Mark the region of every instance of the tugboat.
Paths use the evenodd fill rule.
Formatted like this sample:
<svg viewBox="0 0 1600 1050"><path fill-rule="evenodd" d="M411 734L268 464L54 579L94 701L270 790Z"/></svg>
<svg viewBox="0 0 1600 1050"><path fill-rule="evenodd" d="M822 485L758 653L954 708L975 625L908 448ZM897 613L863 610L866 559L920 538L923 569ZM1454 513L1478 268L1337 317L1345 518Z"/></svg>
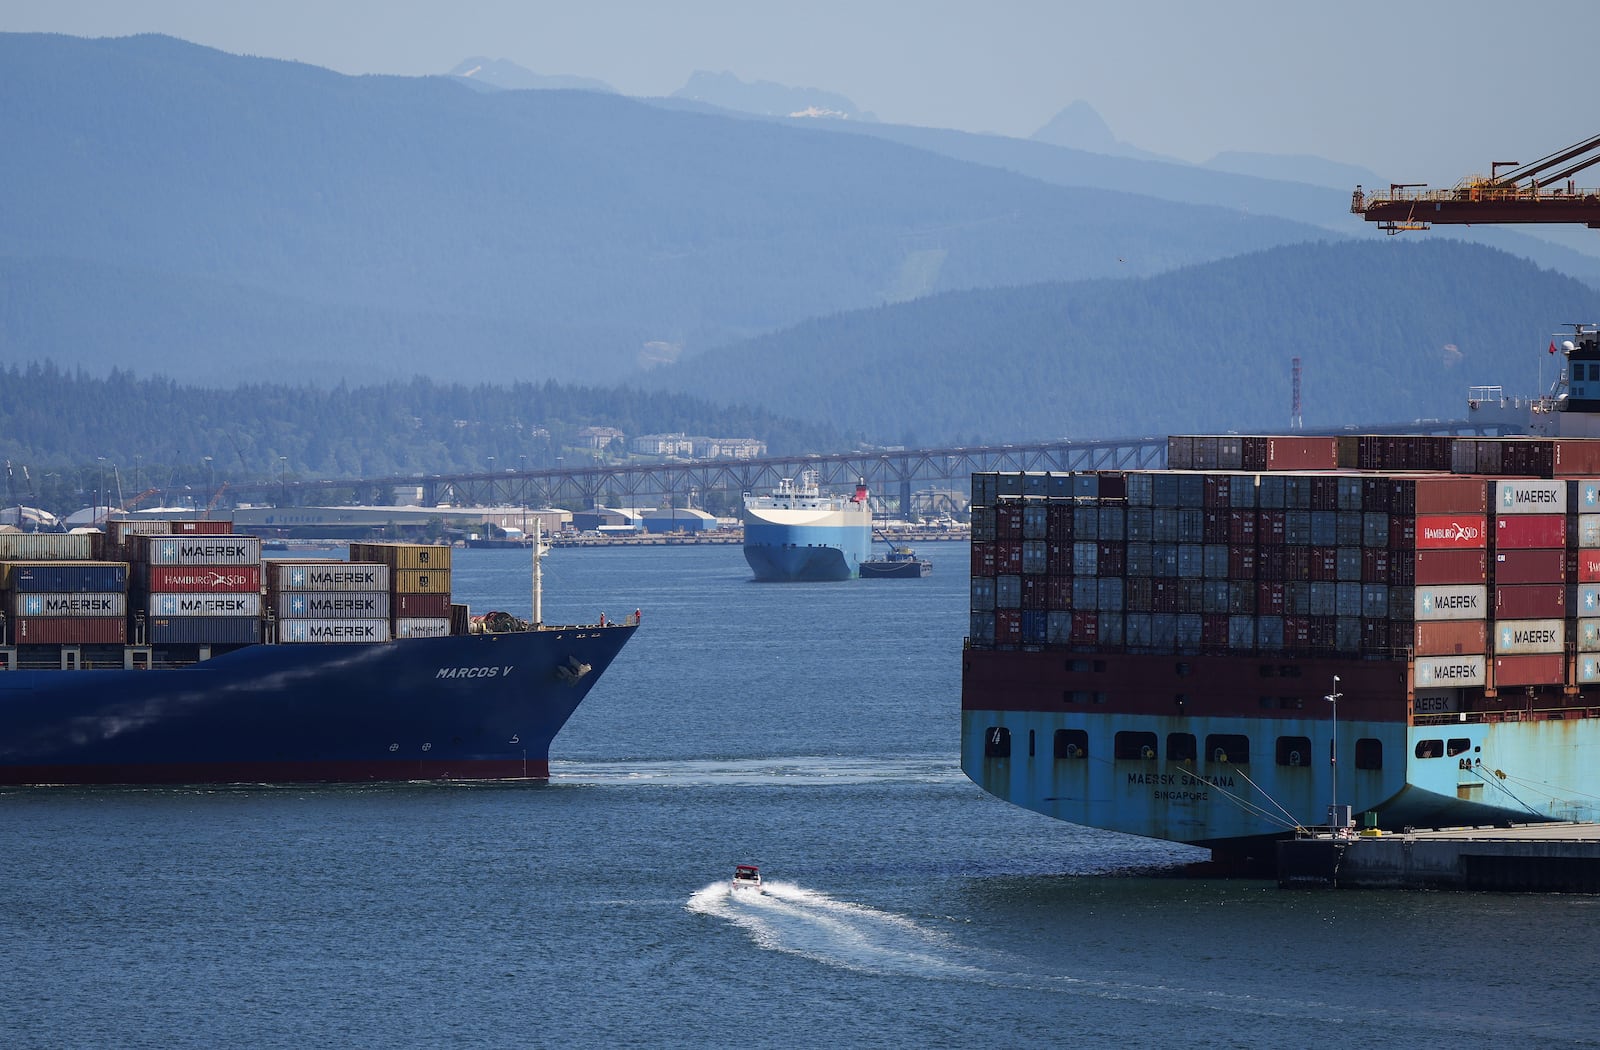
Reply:
<svg viewBox="0 0 1600 1050"><path fill-rule="evenodd" d="M931 573L931 563L925 559L919 559L912 547L895 545L878 529L879 536L890 546L887 556L870 558L859 563L859 576L863 579L903 579L928 577Z"/></svg>
<svg viewBox="0 0 1600 1050"><path fill-rule="evenodd" d="M762 882L758 867L751 865L741 864L736 866L731 885L732 891L737 892L745 890L762 891Z"/></svg>

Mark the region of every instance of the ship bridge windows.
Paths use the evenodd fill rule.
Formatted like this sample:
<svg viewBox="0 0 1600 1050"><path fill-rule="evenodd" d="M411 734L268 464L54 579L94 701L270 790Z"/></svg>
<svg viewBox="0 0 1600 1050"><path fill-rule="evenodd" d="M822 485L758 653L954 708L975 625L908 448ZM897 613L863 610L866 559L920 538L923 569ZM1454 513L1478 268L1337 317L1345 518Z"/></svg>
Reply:
<svg viewBox="0 0 1600 1050"><path fill-rule="evenodd" d="M1197 741L1194 734L1186 733L1171 733L1167 735L1166 750L1167 760L1171 762L1193 762L1197 756Z"/></svg>
<svg viewBox="0 0 1600 1050"><path fill-rule="evenodd" d="M1280 766L1304 767L1309 765L1311 756L1311 740L1304 736L1283 736L1276 739L1276 764Z"/></svg>
<svg viewBox="0 0 1600 1050"><path fill-rule="evenodd" d="M1088 742L1087 731L1080 729L1059 729L1054 733L1054 759L1059 760L1080 760L1088 757Z"/></svg>
<svg viewBox="0 0 1600 1050"><path fill-rule="evenodd" d="M1418 740L1414 750L1415 757L1419 759L1426 759L1443 757L1443 741L1438 739Z"/></svg>
<svg viewBox="0 0 1600 1050"><path fill-rule="evenodd" d="M1009 728L1001 726L991 726L985 731L984 740L984 754L986 758L1009 758L1011 754L1011 733Z"/></svg>
<svg viewBox="0 0 1600 1050"><path fill-rule="evenodd" d="M1220 764L1247 765L1250 761L1249 737L1241 734L1208 734L1205 739L1205 754L1208 761Z"/></svg>
<svg viewBox="0 0 1600 1050"><path fill-rule="evenodd" d="M1131 731L1119 731L1114 736L1114 758L1120 760L1154 760L1157 756L1157 736L1154 732Z"/></svg>
<svg viewBox="0 0 1600 1050"><path fill-rule="evenodd" d="M1463 753L1471 749L1471 743L1470 739L1464 738L1450 738L1446 744L1446 755L1452 757Z"/></svg>
<svg viewBox="0 0 1600 1050"><path fill-rule="evenodd" d="M1382 741L1376 738L1358 738L1355 745L1355 768L1359 770L1381 770L1383 765L1382 758Z"/></svg>

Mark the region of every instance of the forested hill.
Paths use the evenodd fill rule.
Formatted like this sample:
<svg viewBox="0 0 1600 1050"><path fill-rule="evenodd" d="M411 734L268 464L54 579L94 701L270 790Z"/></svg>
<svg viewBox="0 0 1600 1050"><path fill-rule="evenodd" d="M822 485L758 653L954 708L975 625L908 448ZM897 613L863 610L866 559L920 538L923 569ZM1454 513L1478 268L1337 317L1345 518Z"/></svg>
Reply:
<svg viewBox="0 0 1600 1050"><path fill-rule="evenodd" d="M718 410L685 395L527 383L495 387L437 383L426 379L361 387L322 387L252 384L229 389L203 388L116 372L105 378L65 371L49 364L0 369L0 457L40 478L47 473L113 463L130 477L136 467L155 485L195 483L207 477L203 458L211 456L217 478L319 478L336 478L489 470L491 456L500 468L552 466L576 442L579 428L594 425L617 427L627 435L680 432L721 437L758 437L776 453L839 449L848 439L824 424L802 424L762 410Z"/></svg>
<svg viewBox="0 0 1600 1050"><path fill-rule="evenodd" d="M1600 321L1600 291L1497 250L1451 241L1372 237L1368 240L1279 248L1147 278L1050 284L957 293L813 321L657 371L643 381L661 389L699 389L716 377L728 402L778 406L814 421L864 431L874 442L915 444L1285 429L1290 420L1292 358L1303 362L1303 422L1310 428L1461 416L1470 385L1500 384L1510 393L1530 394L1557 374L1546 343L1568 321Z"/></svg>
<svg viewBox="0 0 1600 1050"><path fill-rule="evenodd" d="M211 384L247 379L374 382L420 374L456 381L615 381L643 354L689 353L821 315L955 289L1103 276L1122 269L1142 274L1316 236L1301 223L1090 188L1061 186L891 142L783 124L666 109L618 96L576 91L477 92L449 78L350 77L302 64L235 56L159 36L101 39L0 33L0 361L51 360L104 373L116 365Z"/></svg>

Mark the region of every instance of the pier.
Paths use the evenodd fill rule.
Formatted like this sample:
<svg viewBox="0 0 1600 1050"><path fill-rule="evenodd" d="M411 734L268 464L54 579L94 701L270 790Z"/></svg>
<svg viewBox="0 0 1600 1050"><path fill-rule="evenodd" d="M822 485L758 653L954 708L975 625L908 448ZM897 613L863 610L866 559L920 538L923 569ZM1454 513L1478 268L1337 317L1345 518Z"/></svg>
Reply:
<svg viewBox="0 0 1600 1050"><path fill-rule="evenodd" d="M1600 893L1600 823L1540 823L1507 827L1461 828L1347 835L1320 834L1281 841L1277 844L1277 877L1280 888L1306 887Z"/></svg>

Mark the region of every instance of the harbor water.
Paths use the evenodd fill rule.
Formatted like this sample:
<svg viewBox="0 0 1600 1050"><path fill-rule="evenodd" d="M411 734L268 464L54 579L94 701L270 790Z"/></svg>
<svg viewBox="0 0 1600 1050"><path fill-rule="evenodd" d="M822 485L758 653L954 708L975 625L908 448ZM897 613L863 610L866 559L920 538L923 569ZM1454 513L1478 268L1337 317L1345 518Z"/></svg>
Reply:
<svg viewBox="0 0 1600 1050"><path fill-rule="evenodd" d="M1273 883L1180 877L1200 851L1057 823L986 797L958 771L960 646L968 621L968 547L944 542L918 548L935 566L928 579L756 585L737 547L568 549L546 558L545 620L580 623L642 611L643 627L554 744L550 784L6 790L0 793L0 1020L6 1046L800 1046L1197 1045L1201 1046L1600 1045L1600 1008L1594 997L1600 897L1282 890ZM452 569L457 600L527 616L531 598L525 551L459 550ZM735 863L760 864L769 892L732 896L726 888Z"/></svg>

